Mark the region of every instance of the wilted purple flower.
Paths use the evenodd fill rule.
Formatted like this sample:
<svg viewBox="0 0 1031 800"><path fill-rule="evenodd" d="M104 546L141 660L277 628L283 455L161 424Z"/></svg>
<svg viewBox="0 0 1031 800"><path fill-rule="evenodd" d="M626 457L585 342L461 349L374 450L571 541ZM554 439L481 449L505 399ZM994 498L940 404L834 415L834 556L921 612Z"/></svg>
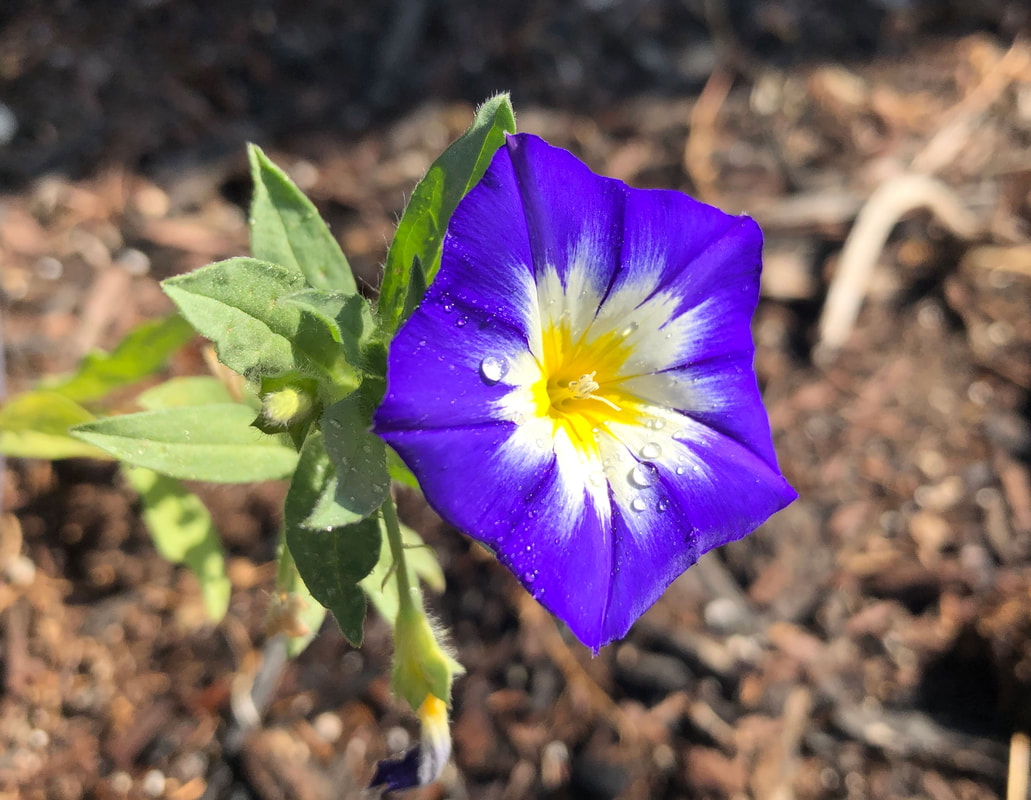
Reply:
<svg viewBox="0 0 1031 800"><path fill-rule="evenodd" d="M482 180L463 200L450 221L439 272L424 300L391 344L386 398L376 414L376 429L414 471L429 502L449 522L491 547L530 592L593 650L622 635L674 579L709 549L744 536L797 496L779 472L753 369L750 322L758 297L762 235L752 219L728 215L674 191L631 189L621 182L595 175L572 155L531 135L516 135L498 151Z"/></svg>
<svg viewBox="0 0 1031 800"><path fill-rule="evenodd" d="M418 712L422 727L421 742L398 757L379 761L369 788L383 786L385 791L401 790L431 783L439 777L451 755L451 742L446 703L432 695L428 695Z"/></svg>

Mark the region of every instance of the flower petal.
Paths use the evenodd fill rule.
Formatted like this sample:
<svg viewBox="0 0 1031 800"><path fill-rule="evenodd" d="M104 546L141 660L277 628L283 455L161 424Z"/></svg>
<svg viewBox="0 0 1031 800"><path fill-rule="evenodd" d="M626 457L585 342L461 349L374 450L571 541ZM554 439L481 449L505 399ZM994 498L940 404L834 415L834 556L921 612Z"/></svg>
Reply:
<svg viewBox="0 0 1031 800"><path fill-rule="evenodd" d="M392 431L381 434L413 470L429 502L444 518L492 548L501 560L539 601L565 621L584 643L598 640L610 584L612 553L606 485L590 486L570 446L543 438L551 434L538 420L519 426L509 423L466 429Z"/></svg>

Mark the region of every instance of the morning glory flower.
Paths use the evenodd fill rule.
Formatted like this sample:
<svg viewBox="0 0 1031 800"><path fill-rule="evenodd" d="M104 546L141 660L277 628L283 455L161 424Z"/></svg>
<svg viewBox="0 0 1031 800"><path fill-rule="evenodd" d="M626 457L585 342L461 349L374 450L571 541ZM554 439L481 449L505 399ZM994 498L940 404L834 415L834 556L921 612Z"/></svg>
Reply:
<svg viewBox="0 0 1031 800"><path fill-rule="evenodd" d="M514 135L498 150L481 182L463 198L448 226L439 274L390 347L386 396L375 417L375 429L411 467L431 505L451 524L490 547L538 601L562 620L592 650L622 636L673 580L708 550L745 535L797 497L778 467L754 372L750 321L758 300L762 234L752 219L727 215L676 191L631 189L619 181L596 175L569 153L530 135Z"/></svg>

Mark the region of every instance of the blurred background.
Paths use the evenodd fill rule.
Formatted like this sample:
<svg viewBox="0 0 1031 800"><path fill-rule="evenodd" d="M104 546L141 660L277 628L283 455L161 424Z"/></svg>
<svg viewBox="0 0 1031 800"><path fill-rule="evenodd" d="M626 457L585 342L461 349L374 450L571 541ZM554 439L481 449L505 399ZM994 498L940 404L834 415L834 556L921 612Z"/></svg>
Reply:
<svg viewBox="0 0 1031 800"><path fill-rule="evenodd" d="M439 0L341 1L5 0L0 8L0 265L7 392L69 368L91 347L110 347L138 321L171 311L158 280L246 250L249 184L243 143L255 140L315 199L372 297L394 225L415 182L490 93L511 90L519 127L574 151L597 171L642 187L673 187L761 221L768 240L755 357L783 470L801 497L753 536L710 555L676 582L622 641L593 658L539 609L502 568L407 493L400 511L442 557L449 590L431 601L469 673L456 684L453 763L441 781L413 798L998 798L1017 800L1031 706L1031 49L1025 37L1031 12L1022 0L861 0L846 4L789 0L579 0L510 4ZM291 800L362 797L375 760L404 748L419 732L388 692L389 629L372 613L361 652L350 649L331 624L280 677L263 634L283 486L198 487L225 539L233 588L229 617L216 628L207 623L194 577L158 558L140 522L134 497L107 463L9 461L4 471L0 546L0 797ZM175 359L173 374L204 372L199 343Z"/></svg>

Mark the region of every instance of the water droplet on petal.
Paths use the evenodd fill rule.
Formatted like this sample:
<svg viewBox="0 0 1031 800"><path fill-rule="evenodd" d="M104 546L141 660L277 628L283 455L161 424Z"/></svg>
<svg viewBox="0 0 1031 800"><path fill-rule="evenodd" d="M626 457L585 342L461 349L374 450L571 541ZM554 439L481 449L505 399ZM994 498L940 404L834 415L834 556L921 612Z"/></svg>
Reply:
<svg viewBox="0 0 1031 800"><path fill-rule="evenodd" d="M689 441L690 435L689 431L686 429L680 429L672 434L672 438L680 442L685 442Z"/></svg>
<svg viewBox="0 0 1031 800"><path fill-rule="evenodd" d="M681 466L678 466L675 471L677 475L681 475L685 474L685 468Z"/></svg>
<svg viewBox="0 0 1031 800"><path fill-rule="evenodd" d="M642 498L638 496L633 499L631 503L631 508L636 512L641 512L645 510L647 506L646 502Z"/></svg>
<svg viewBox="0 0 1031 800"><path fill-rule="evenodd" d="M468 322L468 317L464 315L457 317L455 325L458 327L464 327Z"/></svg>
<svg viewBox="0 0 1031 800"><path fill-rule="evenodd" d="M597 470L590 473L589 480L592 485L598 487L602 486L606 483L604 472L600 470Z"/></svg>
<svg viewBox="0 0 1031 800"><path fill-rule="evenodd" d="M647 442L641 449L640 453L643 458L651 459L658 458L661 454L662 450L659 444L655 442Z"/></svg>
<svg viewBox="0 0 1031 800"><path fill-rule="evenodd" d="M620 337L624 338L628 337L632 334L639 329L639 323L635 322L632 322L625 326L620 333Z"/></svg>
<svg viewBox="0 0 1031 800"><path fill-rule="evenodd" d="M654 420L653 425L654 429L661 430L665 425L665 421L660 418Z"/></svg>
<svg viewBox="0 0 1031 800"><path fill-rule="evenodd" d="M630 472L629 477L631 484L642 488L647 487L655 483L657 470L654 465L646 462L642 462L634 466Z"/></svg>
<svg viewBox="0 0 1031 800"><path fill-rule="evenodd" d="M661 513L662 513L668 510L670 504L668 498L662 497L657 502L656 509Z"/></svg>
<svg viewBox="0 0 1031 800"><path fill-rule="evenodd" d="M523 575L524 580L528 583L532 583L536 577L535 573L530 571L526 571Z"/></svg>
<svg viewBox="0 0 1031 800"><path fill-rule="evenodd" d="M487 356L481 361L480 368L480 374L483 381L489 385L495 385L507 374L509 367L508 363L506 359L493 356Z"/></svg>

